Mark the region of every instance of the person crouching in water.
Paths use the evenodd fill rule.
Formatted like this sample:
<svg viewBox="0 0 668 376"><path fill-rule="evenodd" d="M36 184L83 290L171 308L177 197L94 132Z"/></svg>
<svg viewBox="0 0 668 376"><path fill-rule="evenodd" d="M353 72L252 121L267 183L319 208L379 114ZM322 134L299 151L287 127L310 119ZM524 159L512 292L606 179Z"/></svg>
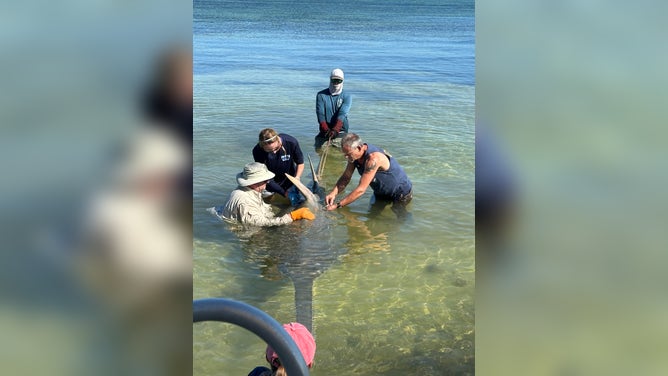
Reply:
<svg viewBox="0 0 668 376"><path fill-rule="evenodd" d="M275 216L271 206L263 201L262 194L266 187L268 181L272 179L275 175L267 169L266 165L256 162L246 164L243 171L237 175L238 187L231 193L227 202L222 209L216 207L216 211L224 220L236 221L246 224L261 226L270 226L287 224L297 220L306 219L313 220L316 216L307 208L300 208L282 216Z"/></svg>
<svg viewBox="0 0 668 376"><path fill-rule="evenodd" d="M349 124L348 115L352 105L352 97L348 92L343 89L344 83L344 72L338 68L333 70L330 75L330 82L328 88L319 91L316 96L316 115L319 128L319 132L315 138L315 148L320 149L326 142L331 141L332 145L336 147L340 146L341 137L347 133L349 129Z"/></svg>
<svg viewBox="0 0 668 376"><path fill-rule="evenodd" d="M297 345L300 350L306 364L309 369L312 367L316 349L316 344L313 336L304 325L293 321L292 323L284 324L283 327L288 333ZM261 366L257 367L250 372L247 376L286 376L287 374L276 353L271 346L267 346L265 354L266 359L272 369Z"/></svg>
<svg viewBox="0 0 668 376"><path fill-rule="evenodd" d="M303 200L298 190L285 175L289 174L297 179L300 179L304 169L304 155L296 138L284 133L278 134L273 128L266 128L260 131L258 144L253 148L252 152L255 162L259 162L265 164L270 172L275 174L274 180L268 182L266 190L272 193L277 193L289 199L292 206L296 207Z"/></svg>
<svg viewBox="0 0 668 376"><path fill-rule="evenodd" d="M392 209L398 214L405 212L405 206L412 200L412 184L405 172L396 159L391 156L381 149L371 144L363 143L362 139L355 133L348 133L342 138L341 149L347 161L347 166L330 193L325 197L326 210L335 210L353 202L363 195L367 188L371 187L374 193L374 200L393 203ZM344 191L356 169L361 176L359 183L355 189L339 201L335 202L337 194Z"/></svg>

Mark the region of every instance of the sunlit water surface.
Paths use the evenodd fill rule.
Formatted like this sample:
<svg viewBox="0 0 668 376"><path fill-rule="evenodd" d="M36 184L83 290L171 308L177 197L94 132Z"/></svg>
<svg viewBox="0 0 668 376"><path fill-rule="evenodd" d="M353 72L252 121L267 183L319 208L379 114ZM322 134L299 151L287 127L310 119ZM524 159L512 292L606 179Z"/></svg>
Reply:
<svg viewBox="0 0 668 376"><path fill-rule="evenodd" d="M314 5L298 7L289 3L248 7L248 3L195 1L194 36L195 125L194 130L194 298L223 297L243 301L262 309L282 323L297 320L296 304L311 299L317 350L313 375L410 374L473 374L474 370L474 68L474 31L473 2L454 5L440 1L411 6L371 1L338 13L345 30L340 32L321 8ZM403 166L414 185L414 200L408 205L409 217L400 221L388 206L378 215L370 213L370 190L354 203L334 212L319 212L315 221L299 221L287 226L247 232L223 223L205 209L223 204L236 185L235 176L251 158L259 130L268 126L296 137L317 166L321 158L312 145L317 128L315 117L315 94L326 86L330 69L341 67L346 74L345 88L354 95L349 127L366 141L388 150ZM195 375L245 375L256 365L265 365L263 341L249 332L230 324L207 322L194 325L193 351ZM322 184L330 190L346 164L339 150L333 148L327 157ZM360 179L356 173L347 191ZM307 170L302 180L308 182L312 177ZM305 295L303 286L312 285Z"/></svg>

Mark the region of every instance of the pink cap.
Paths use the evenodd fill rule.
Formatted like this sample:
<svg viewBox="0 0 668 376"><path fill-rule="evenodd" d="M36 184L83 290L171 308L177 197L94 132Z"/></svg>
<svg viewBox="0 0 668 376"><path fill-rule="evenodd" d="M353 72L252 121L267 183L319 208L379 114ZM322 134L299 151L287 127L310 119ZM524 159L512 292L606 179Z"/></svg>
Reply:
<svg viewBox="0 0 668 376"><path fill-rule="evenodd" d="M292 338L297 345L301 352L308 367L311 367L314 359L316 347L315 341L312 335L304 325L296 322L293 322L288 324L284 324L283 327ZM275 366L279 366L275 361L278 357L278 356L271 346L267 346L266 353L266 358L269 363Z"/></svg>

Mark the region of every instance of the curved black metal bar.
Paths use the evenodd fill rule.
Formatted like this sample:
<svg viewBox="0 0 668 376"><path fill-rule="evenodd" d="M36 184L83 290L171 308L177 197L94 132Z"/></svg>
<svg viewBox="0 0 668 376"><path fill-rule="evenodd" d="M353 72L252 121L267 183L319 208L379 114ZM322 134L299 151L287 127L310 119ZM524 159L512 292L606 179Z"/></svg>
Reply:
<svg viewBox="0 0 668 376"><path fill-rule="evenodd" d="M276 351L287 373L291 376L309 376L308 368L300 351L296 344L278 321L263 311L257 308L242 302L221 298L208 298L193 301L193 322L212 321L228 322L242 327L252 332L261 338Z"/></svg>

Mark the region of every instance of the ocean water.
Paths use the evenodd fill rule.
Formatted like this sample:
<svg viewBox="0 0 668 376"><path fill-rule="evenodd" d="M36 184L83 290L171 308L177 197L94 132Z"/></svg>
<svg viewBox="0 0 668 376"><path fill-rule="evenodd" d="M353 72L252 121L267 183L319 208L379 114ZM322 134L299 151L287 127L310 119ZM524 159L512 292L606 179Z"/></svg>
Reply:
<svg viewBox="0 0 668 376"><path fill-rule="evenodd" d="M193 10L194 92L194 225L193 262L194 298L222 297L243 301L266 311L280 322L294 321L310 305L317 350L312 375L409 374L474 374L474 311L475 270L474 205L475 42L474 1L308 1L195 1ZM414 186L414 200L408 205L409 218L399 220L388 207L379 214L370 211L370 190L354 203L335 212L319 212L315 221L245 233L218 220L205 210L224 203L236 185L235 176L252 158L251 150L261 129L269 127L296 137L317 166L321 157L312 145L316 133L315 94L327 86L331 69L342 68L346 76L344 88L354 96L349 118L351 131L392 154L405 169ZM247 331L227 323L207 322L193 325L194 375L245 375L256 365L265 365L263 341ZM332 149L327 157L322 184L330 190L346 164L339 150ZM359 175L354 176L347 193L358 183ZM307 170L302 181L312 179Z"/></svg>

